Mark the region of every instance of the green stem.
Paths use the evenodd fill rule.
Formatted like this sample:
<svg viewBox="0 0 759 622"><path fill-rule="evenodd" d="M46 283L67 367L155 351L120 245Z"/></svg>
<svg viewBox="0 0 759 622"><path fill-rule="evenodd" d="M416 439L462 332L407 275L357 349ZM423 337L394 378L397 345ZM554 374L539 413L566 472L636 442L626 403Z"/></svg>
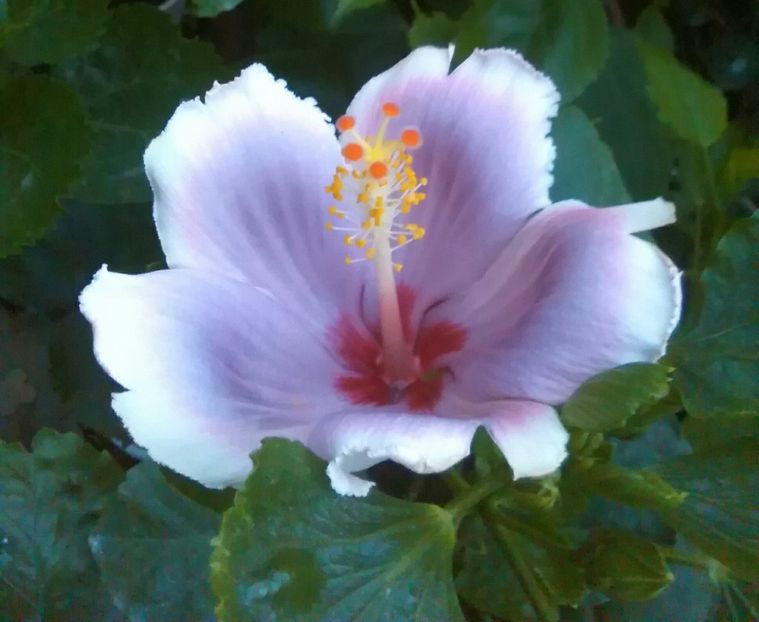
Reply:
<svg viewBox="0 0 759 622"><path fill-rule="evenodd" d="M714 235L722 236L725 219L724 209L721 203L717 190L713 166L707 148L698 148L698 159L704 177L707 196L706 200L711 212L717 215L718 220L714 229ZM696 273L700 273L704 257L702 250L704 232L703 213L705 205L699 201L696 205L695 221L696 233L694 240L694 255L693 262Z"/></svg>
<svg viewBox="0 0 759 622"><path fill-rule="evenodd" d="M443 480L450 490L456 494L462 494L470 488L470 484L466 480L454 467L441 475Z"/></svg>
<svg viewBox="0 0 759 622"><path fill-rule="evenodd" d="M446 509L454 516L454 520L458 523L465 516L479 503L504 485L502 481L490 479L481 480L471 486L467 484L462 476L454 471L446 475L445 480L451 487L457 491L456 497L446 505Z"/></svg>
<svg viewBox="0 0 759 622"><path fill-rule="evenodd" d="M501 525L495 523L491 518L487 518L486 523L491 531L520 583L538 618L544 622L555 622L558 618L556 609L547 599L545 593L527 562L520 554L516 546L513 533ZM486 516L490 513L486 512Z"/></svg>
<svg viewBox="0 0 759 622"><path fill-rule="evenodd" d="M705 570L709 568L709 560L703 556L689 553L669 547L662 547L661 549L668 561L674 564Z"/></svg>
<svg viewBox="0 0 759 622"><path fill-rule="evenodd" d="M527 597L540 620L544 622L557 622L556 610L549 601L528 564L520 555L515 544L512 532L497 522L498 512L489 504L480 510L485 523L495 538L518 579ZM454 468L442 476L448 487L458 495L445 508L454 515L457 522L481 501L505 485L505 481L494 479L484 479L471 486Z"/></svg>
<svg viewBox="0 0 759 622"><path fill-rule="evenodd" d="M505 528L524 535L530 539L548 549L555 550L566 550L566 546L545 534L539 527L507 513L492 511L490 517Z"/></svg>

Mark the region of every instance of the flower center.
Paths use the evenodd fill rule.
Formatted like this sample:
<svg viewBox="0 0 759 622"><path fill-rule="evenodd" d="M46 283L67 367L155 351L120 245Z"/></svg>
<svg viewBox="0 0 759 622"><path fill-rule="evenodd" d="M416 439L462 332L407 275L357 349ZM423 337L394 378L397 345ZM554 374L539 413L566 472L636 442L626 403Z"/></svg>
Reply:
<svg viewBox="0 0 759 622"><path fill-rule="evenodd" d="M414 355L412 346L405 337L394 273L402 271L402 264L393 260L393 252L425 236L424 228L407 220L408 213L425 199L425 193L418 191L427 184L427 178L418 178L413 168L413 158L408 152L420 146L422 139L418 128L403 128L396 138L388 138L387 133L392 119L401 112L395 103L386 103L381 106L383 118L375 136L361 135L352 116L342 116L336 122L343 144L344 165L337 167L331 184L324 189L337 202L327 209L333 220L326 222L326 229L342 233L344 243L350 250L344 259L347 265L368 261L374 262L379 299L382 348L380 365L390 386L402 388L413 382L421 372Z"/></svg>

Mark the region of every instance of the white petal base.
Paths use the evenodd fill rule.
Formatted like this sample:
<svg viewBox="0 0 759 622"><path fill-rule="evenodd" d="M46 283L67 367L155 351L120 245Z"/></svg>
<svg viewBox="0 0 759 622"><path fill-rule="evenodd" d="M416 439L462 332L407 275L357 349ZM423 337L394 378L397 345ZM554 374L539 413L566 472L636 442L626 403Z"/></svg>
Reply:
<svg viewBox="0 0 759 622"><path fill-rule="evenodd" d="M560 422L556 411L548 405L524 401L505 401L486 404L474 404L452 400L447 403L456 412L472 416L444 418L432 415L401 413L376 413L366 412L341 416L324 421L315 431L308 443L317 453L330 460L327 471L333 488L338 494L361 497L367 495L373 486L372 482L364 480L353 474L385 460L391 460L417 473L425 474L445 471L469 455L472 439L478 427L483 425L504 454L512 468L515 478L543 476L557 469L566 457L567 433Z"/></svg>

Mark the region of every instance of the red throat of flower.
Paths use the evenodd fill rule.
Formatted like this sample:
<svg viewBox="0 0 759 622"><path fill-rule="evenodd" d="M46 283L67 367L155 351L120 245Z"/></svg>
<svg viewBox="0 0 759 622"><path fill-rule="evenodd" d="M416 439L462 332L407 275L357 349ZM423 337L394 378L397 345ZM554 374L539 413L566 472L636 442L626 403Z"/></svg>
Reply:
<svg viewBox="0 0 759 622"><path fill-rule="evenodd" d="M330 336L345 367L348 371L336 379L335 387L351 402L357 404L382 406L404 401L411 411L431 411L441 397L444 384L452 372L445 364L445 357L461 350L466 342L466 331L459 325L445 321L424 325L414 334L410 322L415 300L414 291L401 283L397 289L400 306L400 314L405 342L412 354L413 374L404 382L395 381L387 372L379 339L380 328L366 329L363 325L358 326L345 314L331 328Z"/></svg>
<svg viewBox="0 0 759 622"><path fill-rule="evenodd" d="M416 128L405 127L395 140L386 138L390 120L401 113L397 104L389 102L382 105L383 119L375 136L363 136L357 131L354 117L342 116L336 122L337 129L352 141L343 141L344 166L338 166L331 183L325 190L338 203L329 207L328 214L335 219L326 222L326 229L342 233L344 243L352 252L344 258L347 265L368 261L374 264L379 300L379 327L362 331L347 317L341 317L332 329L337 351L349 373L338 378L335 385L352 403L385 405L405 400L412 410L430 410L440 398L447 368L439 363L442 356L461 350L467 335L461 327L447 322L441 322L415 330L409 325L415 297L409 288L396 286L395 276L404 266L392 259L393 252L425 236L424 228L412 222L403 222L411 211L426 198L420 189L427 185L427 178L418 178L413 168L413 157L407 152L422 145L421 133Z"/></svg>

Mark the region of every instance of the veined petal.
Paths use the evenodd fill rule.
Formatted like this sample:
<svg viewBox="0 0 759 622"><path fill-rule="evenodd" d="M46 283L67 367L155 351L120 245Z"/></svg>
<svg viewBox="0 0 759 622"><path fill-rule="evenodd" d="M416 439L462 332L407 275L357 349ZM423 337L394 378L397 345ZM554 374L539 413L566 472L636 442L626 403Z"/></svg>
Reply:
<svg viewBox="0 0 759 622"><path fill-rule="evenodd" d="M252 65L231 83L215 86L206 94L204 103L197 99L180 104L162 134L151 143L145 154L146 170L154 192L154 213L159 235L169 266L219 272L227 276L264 286L282 298L289 295L297 298L297 303L319 310L354 293L351 284L357 286L359 271L341 270L341 248L324 229L328 198L324 190L341 158L332 125L311 99L299 99L288 90L283 81L274 79L262 65Z"/></svg>
<svg viewBox="0 0 759 622"><path fill-rule="evenodd" d="M424 142L414 154L414 167L419 177L428 177L427 198L408 217L426 229L426 239L397 251L398 260L404 265L402 278L431 301L445 297L486 269L531 213L547 205L555 149L549 135L551 118L556 114L559 96L552 82L513 51L500 49L476 51L448 76L449 50L420 47L397 65L366 83L348 109L362 133L373 134L382 120L381 105L386 102L398 103L400 114L392 120L392 128L412 126L420 130ZM466 261L450 261L452 248L466 255Z"/></svg>
<svg viewBox="0 0 759 622"><path fill-rule="evenodd" d="M593 375L625 363L659 359L680 315L680 274L670 260L653 245L630 234L646 225L659 226L668 222L669 205L662 202L658 211L652 203L643 204L644 214L634 215L634 205L609 209L595 209L576 203L567 202L543 211L529 221L489 270L463 293L432 311L469 328L468 346L452 363L457 391L475 401L514 398L556 404L564 402L578 386Z"/></svg>
<svg viewBox="0 0 759 622"><path fill-rule="evenodd" d="M298 310L280 303L267 291L207 273L178 269L133 276L111 273L103 268L81 295L81 310L93 325L96 356L107 372L129 392L115 395L113 405L138 444L144 445L154 459L207 485L222 486L242 482L251 466L248 455L266 435L302 439L323 412L340 407L331 385L338 370L322 342L321 328Z"/></svg>

